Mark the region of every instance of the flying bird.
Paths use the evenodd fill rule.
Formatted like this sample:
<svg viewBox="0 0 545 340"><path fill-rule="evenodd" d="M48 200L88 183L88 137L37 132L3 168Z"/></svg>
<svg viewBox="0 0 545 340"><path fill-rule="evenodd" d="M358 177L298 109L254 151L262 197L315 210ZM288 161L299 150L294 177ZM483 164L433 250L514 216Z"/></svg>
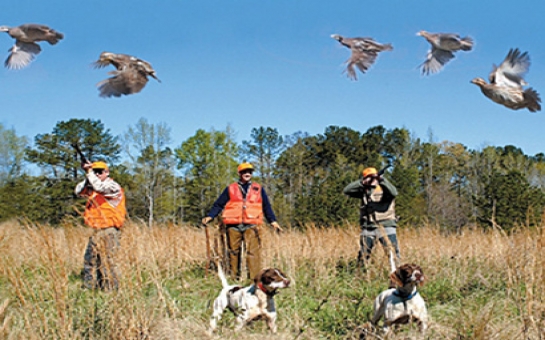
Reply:
<svg viewBox="0 0 545 340"><path fill-rule="evenodd" d="M467 37L461 38L459 35L450 33L430 33L425 31L421 31L416 34L423 37L431 44L431 48L428 52L426 61L420 65L422 69L422 74L427 75L439 72L444 66L448 62L455 57L453 53L460 50L469 51L473 48L474 42L471 37Z"/></svg>
<svg viewBox="0 0 545 340"><path fill-rule="evenodd" d="M489 76L489 84L483 78L475 78L470 82L479 86L482 93L493 101L514 110L526 108L531 112L541 111L541 100L539 94L533 88L522 89L528 84L523 78L530 66L530 58L527 52L521 53L519 49L510 49L506 57L500 66L493 65L493 69Z"/></svg>
<svg viewBox="0 0 545 340"><path fill-rule="evenodd" d="M29 65L41 51L41 47L36 42L45 41L52 45L57 44L59 40L63 39L64 35L52 29L45 25L35 24L24 24L17 27L0 26L0 32L6 32L17 41L9 51L10 53L4 64L7 69L21 69Z"/></svg>
<svg viewBox="0 0 545 340"><path fill-rule="evenodd" d="M102 68L111 64L117 69L108 73L113 76L98 83L97 86L100 92L100 97L119 97L122 95L127 95L140 92L148 82L148 75L160 82L161 82L157 77L155 71L150 63L136 57L124 54L117 54L109 52L103 52L94 64L95 68Z"/></svg>
<svg viewBox="0 0 545 340"><path fill-rule="evenodd" d="M346 62L346 68L344 72L346 72L348 77L353 80L357 80L357 76L355 68L356 67L364 74L375 61L379 52L393 50L393 46L390 44L381 44L368 37L346 38L334 33L331 37L332 38L338 41L344 46L351 50L351 56Z"/></svg>

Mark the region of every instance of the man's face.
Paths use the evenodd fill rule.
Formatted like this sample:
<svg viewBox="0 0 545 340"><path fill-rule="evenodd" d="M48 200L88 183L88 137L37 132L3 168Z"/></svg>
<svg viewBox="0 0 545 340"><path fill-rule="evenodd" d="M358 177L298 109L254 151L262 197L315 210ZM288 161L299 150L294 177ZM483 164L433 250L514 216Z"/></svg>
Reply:
<svg viewBox="0 0 545 340"><path fill-rule="evenodd" d="M373 176L368 176L364 178L362 182L363 184L364 185L372 187L376 187L378 184L378 180Z"/></svg>
<svg viewBox="0 0 545 340"><path fill-rule="evenodd" d="M244 182L249 182L251 179L253 170L244 170L239 173L240 179Z"/></svg>
<svg viewBox="0 0 545 340"><path fill-rule="evenodd" d="M93 169L94 174L102 181L104 181L109 175L109 170L107 169Z"/></svg>

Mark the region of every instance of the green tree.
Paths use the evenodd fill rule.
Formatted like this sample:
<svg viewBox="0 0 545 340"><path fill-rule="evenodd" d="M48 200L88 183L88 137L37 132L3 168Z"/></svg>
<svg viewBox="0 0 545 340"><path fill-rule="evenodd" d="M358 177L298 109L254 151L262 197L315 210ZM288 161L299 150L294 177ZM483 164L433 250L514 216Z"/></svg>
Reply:
<svg viewBox="0 0 545 340"><path fill-rule="evenodd" d="M17 136L15 129L6 129L0 122L0 185L1 185L8 181L16 178L23 173L24 159L24 151L27 146L28 142L26 137L21 137Z"/></svg>
<svg viewBox="0 0 545 340"><path fill-rule="evenodd" d="M543 193L535 187L530 186L527 180L519 171L512 170L505 174L497 172L492 175L489 183L485 188L485 196L477 202L477 206L481 209L480 220L484 225L489 225L494 221L503 228L510 229L516 226L527 225L534 225L540 222L540 216L543 209L545 198Z"/></svg>
<svg viewBox="0 0 545 340"><path fill-rule="evenodd" d="M117 137L113 137L108 129L106 130L100 120L82 119L72 119L66 122L58 122L50 134L41 134L36 136L34 140L35 148L26 148L26 154L28 161L36 164L42 168L47 174L59 179L64 177L71 176L74 180L78 178L78 171L80 168L80 162L79 157L72 145L74 143L78 143L81 149L88 159L93 160L103 160L110 164L117 160L120 152L120 147L117 143Z"/></svg>
<svg viewBox="0 0 545 340"><path fill-rule="evenodd" d="M149 123L145 118L141 118L134 126L130 126L123 137L123 144L127 155L131 161L132 171L134 178L135 190L130 193L131 199L135 203L133 209L135 215L146 217L148 226L152 227L156 217L165 218L173 218L176 208L170 200L163 199L172 195L174 189L174 164L173 153L168 146L171 141L170 130L164 123L154 124ZM139 212L138 207L142 208Z"/></svg>
<svg viewBox="0 0 545 340"><path fill-rule="evenodd" d="M80 165L78 156L72 147L72 143L79 142L81 148L91 160L104 160L110 164L118 158L119 148L116 137L113 137L100 121L75 119L65 122L59 122L53 129L53 133L35 136L35 147L26 149L26 156L29 161L41 167L43 176L38 177L33 191L34 195L39 195L45 199L38 208L41 216L39 220L52 223L58 223L66 216L79 216L75 209L78 201L72 193L78 179L78 172Z"/></svg>
<svg viewBox="0 0 545 340"><path fill-rule="evenodd" d="M214 201L228 184L236 178L236 173L238 150L237 145L233 138L233 132L229 126L225 131L217 131L213 130L209 132L199 129L194 136L190 137L174 150L175 156L178 161L178 167L184 173L184 219L194 222L199 221L206 213Z"/></svg>
<svg viewBox="0 0 545 340"><path fill-rule="evenodd" d="M253 128L251 134L251 140L246 140L242 142L241 154L248 161L256 165L257 174L263 182L263 185L268 189L272 191L271 193L274 197L273 173L275 161L281 152L284 146L283 141L283 137L279 135L277 129L269 127L261 127L257 128Z"/></svg>

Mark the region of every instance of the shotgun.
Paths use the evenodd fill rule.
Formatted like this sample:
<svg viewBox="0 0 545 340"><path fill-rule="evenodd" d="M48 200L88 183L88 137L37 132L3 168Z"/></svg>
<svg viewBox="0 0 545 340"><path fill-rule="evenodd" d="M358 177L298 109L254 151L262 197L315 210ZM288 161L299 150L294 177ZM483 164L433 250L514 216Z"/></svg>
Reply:
<svg viewBox="0 0 545 340"><path fill-rule="evenodd" d="M377 175L375 176L379 177L383 175L388 168L392 166L392 164L389 164L385 166L385 167L378 171Z"/></svg>
<svg viewBox="0 0 545 340"><path fill-rule="evenodd" d="M80 158L82 163L88 163L89 161L88 159L83 153L79 147L80 146L76 143L73 143L72 146L76 151L78 154Z"/></svg>

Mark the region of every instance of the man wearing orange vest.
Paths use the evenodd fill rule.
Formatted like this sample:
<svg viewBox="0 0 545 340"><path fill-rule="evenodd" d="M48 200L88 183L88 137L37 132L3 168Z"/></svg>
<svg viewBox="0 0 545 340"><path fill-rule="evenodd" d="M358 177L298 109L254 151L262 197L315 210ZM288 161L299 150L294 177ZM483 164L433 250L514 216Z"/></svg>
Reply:
<svg viewBox="0 0 545 340"><path fill-rule="evenodd" d="M222 212L223 222L226 226L231 272L233 278L240 278L241 265L240 261L241 253L241 243L245 242L249 278L254 278L261 269L260 239L258 226L263 223L263 214L275 230L282 231L277 221L265 191L259 184L250 182L254 168L251 163L243 163L238 166L239 181L228 186L215 202L207 216L201 221L205 225Z"/></svg>
<svg viewBox="0 0 545 340"><path fill-rule="evenodd" d="M120 185L109 177L109 168L105 162L82 163L82 167L86 173L86 179L78 184L75 189L75 194L81 196L88 197L84 215L84 222L95 230L89 240L84 257L84 266L83 277L84 287L92 289L99 288L106 290L118 289L119 280L115 258L119 244L120 230L123 225L126 213L124 192Z"/></svg>

